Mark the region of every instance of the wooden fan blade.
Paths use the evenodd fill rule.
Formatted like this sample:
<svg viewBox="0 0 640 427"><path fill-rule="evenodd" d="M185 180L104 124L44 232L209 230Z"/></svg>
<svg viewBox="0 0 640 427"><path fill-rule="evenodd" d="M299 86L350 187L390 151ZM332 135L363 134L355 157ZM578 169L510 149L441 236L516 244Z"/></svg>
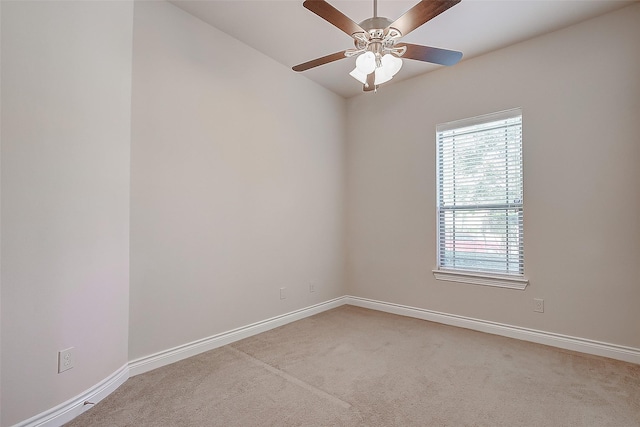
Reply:
<svg viewBox="0 0 640 427"><path fill-rule="evenodd" d="M391 24L388 28L394 28L400 31L403 37L405 36L410 32L452 7L462 0L423 0L416 5Z"/></svg>
<svg viewBox="0 0 640 427"><path fill-rule="evenodd" d="M407 49L401 58L417 60L432 63L449 66L456 64L463 56L462 52L455 51L425 46L406 43L403 43L396 46L399 47L406 46Z"/></svg>
<svg viewBox="0 0 640 427"><path fill-rule="evenodd" d="M364 86L363 84L363 89L365 92L374 91L375 89L375 72L373 72L367 75L367 82Z"/></svg>
<svg viewBox="0 0 640 427"><path fill-rule="evenodd" d="M312 60L292 67L293 70L299 72L303 71L322 65L342 59L346 57L345 54L346 51L337 52L323 57Z"/></svg>
<svg viewBox="0 0 640 427"><path fill-rule="evenodd" d="M305 0L303 6L320 17L324 19L338 28L350 36L355 33L362 32L366 32L359 25L324 0Z"/></svg>

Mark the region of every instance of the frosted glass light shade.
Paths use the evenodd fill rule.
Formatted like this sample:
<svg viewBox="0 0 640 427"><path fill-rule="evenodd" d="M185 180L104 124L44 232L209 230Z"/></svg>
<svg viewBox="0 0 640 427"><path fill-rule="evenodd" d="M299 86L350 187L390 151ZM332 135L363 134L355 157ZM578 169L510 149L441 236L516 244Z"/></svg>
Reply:
<svg viewBox="0 0 640 427"><path fill-rule="evenodd" d="M350 75L359 81L364 84L366 84L367 76L368 75L363 73L356 67L354 70L349 73Z"/></svg>
<svg viewBox="0 0 640 427"><path fill-rule="evenodd" d="M387 74L388 74L392 77L400 70L404 62L399 58L391 54L385 54L382 58L382 66L385 70Z"/></svg>
<svg viewBox="0 0 640 427"><path fill-rule="evenodd" d="M401 68L403 64L402 60L394 55L388 53L383 56L380 61L380 66L378 67L376 61L376 54L370 51L366 51L358 56L356 59L356 68L349 74L357 80L366 85L367 81L367 76L373 72L375 72L375 76L374 83L376 86L389 81Z"/></svg>
<svg viewBox="0 0 640 427"><path fill-rule="evenodd" d="M374 71L376 67L375 53L368 51L357 57L356 62L356 67L362 74L367 75Z"/></svg>
<svg viewBox="0 0 640 427"><path fill-rule="evenodd" d="M386 71L385 67L375 68L375 85L379 85L384 83L390 80L393 76L389 73Z"/></svg>

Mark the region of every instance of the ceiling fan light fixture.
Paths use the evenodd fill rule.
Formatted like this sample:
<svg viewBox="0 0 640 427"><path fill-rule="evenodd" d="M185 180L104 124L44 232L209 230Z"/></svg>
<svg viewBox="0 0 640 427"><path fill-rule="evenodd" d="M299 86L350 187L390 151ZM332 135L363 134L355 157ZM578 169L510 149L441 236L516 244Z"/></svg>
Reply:
<svg viewBox="0 0 640 427"><path fill-rule="evenodd" d="M402 58L449 66L453 65L461 59L463 53L444 49L407 43L396 44L401 38L457 4L462 0L421 0L399 18L394 21L377 15L377 0L373 0L373 17L366 19L359 24L349 18L325 0L303 0L304 7L353 38L355 48L349 49L312 60L292 67L294 71L300 72L345 58L356 57L356 68L349 74L364 85L364 92L375 91L379 85L389 81L401 68L403 64Z"/></svg>
<svg viewBox="0 0 640 427"><path fill-rule="evenodd" d="M376 69L376 58L374 53L370 51L367 51L357 57L356 62L356 67L358 71L366 76L372 72Z"/></svg>

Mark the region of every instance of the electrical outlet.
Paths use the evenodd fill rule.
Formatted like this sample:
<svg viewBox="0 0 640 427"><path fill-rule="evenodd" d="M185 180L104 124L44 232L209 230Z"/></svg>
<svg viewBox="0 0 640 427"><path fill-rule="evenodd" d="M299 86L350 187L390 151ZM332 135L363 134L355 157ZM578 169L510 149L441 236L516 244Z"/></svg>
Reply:
<svg viewBox="0 0 640 427"><path fill-rule="evenodd" d="M315 282L314 284L313 282L309 284L309 291L310 293L314 293L315 291Z"/></svg>
<svg viewBox="0 0 640 427"><path fill-rule="evenodd" d="M284 287L280 288L280 299L286 299L286 289L287 288Z"/></svg>
<svg viewBox="0 0 640 427"><path fill-rule="evenodd" d="M544 299L534 298L534 311L537 312L543 313L544 311Z"/></svg>
<svg viewBox="0 0 640 427"><path fill-rule="evenodd" d="M58 373L61 373L72 368L73 368L75 360L73 352L74 347L67 348L69 349L62 350L58 352Z"/></svg>

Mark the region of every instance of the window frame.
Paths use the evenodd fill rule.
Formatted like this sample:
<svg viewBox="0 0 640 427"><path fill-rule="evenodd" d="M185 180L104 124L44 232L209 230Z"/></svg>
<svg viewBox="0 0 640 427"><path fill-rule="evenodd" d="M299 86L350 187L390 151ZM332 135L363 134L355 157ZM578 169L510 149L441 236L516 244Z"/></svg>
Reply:
<svg viewBox="0 0 640 427"><path fill-rule="evenodd" d="M521 270L517 273L497 273L478 270L447 267L441 265L441 240L442 236L440 216L441 212L440 202L441 198L440 171L441 164L440 153L440 133L456 129L519 117L522 125L522 107L502 111L436 125L436 142L435 146L436 154L436 261L436 268L431 271L437 280L459 282L478 285L524 290L529 282L524 273L524 260L523 258ZM521 174L522 185L524 190L524 170L523 160L521 157ZM524 196L520 204L524 216ZM524 242L522 242L522 252L524 257ZM519 146L522 150L522 135ZM482 209L482 204L478 204L478 209ZM521 239L524 233L518 235Z"/></svg>

